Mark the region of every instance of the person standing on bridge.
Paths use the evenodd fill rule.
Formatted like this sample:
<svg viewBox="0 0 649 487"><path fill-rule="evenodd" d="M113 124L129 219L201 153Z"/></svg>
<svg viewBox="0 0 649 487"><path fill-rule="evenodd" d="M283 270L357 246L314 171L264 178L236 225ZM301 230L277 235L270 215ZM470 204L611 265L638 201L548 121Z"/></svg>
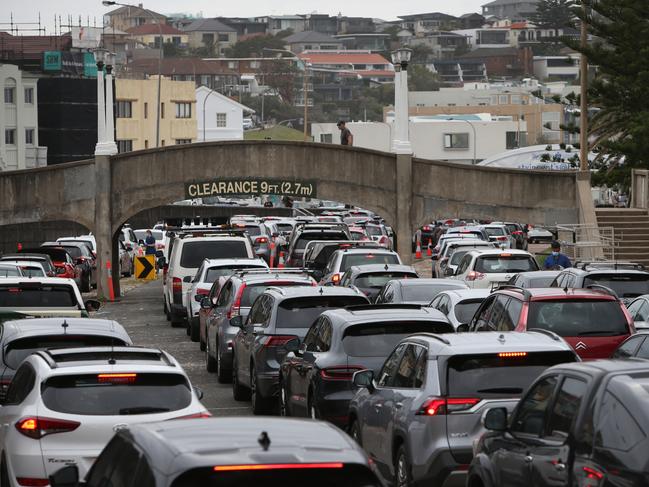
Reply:
<svg viewBox="0 0 649 487"><path fill-rule="evenodd" d="M350 130L346 126L346 122L342 120L338 122L337 126L341 132L341 145L349 146L353 146L353 135Z"/></svg>

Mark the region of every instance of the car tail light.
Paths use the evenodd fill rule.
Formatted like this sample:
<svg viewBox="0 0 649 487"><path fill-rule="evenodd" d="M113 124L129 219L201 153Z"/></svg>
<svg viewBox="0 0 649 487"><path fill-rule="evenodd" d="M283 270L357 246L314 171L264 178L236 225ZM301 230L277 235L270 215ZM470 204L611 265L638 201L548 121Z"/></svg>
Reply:
<svg viewBox="0 0 649 487"><path fill-rule="evenodd" d="M25 436L34 439L39 439L47 435L57 433L70 432L75 430L79 427L81 423L73 421L40 417L27 417L18 421L15 426L18 431Z"/></svg>
<svg viewBox="0 0 649 487"><path fill-rule="evenodd" d="M206 289L197 289L196 291L196 295L199 296L208 296L210 291Z"/></svg>
<svg viewBox="0 0 649 487"><path fill-rule="evenodd" d="M258 237L255 239L255 243L258 244L263 244L268 243L268 238L266 237Z"/></svg>
<svg viewBox="0 0 649 487"><path fill-rule="evenodd" d="M470 409L477 404L481 400L478 398L429 398L422 406L418 412L417 415L433 416L437 416L451 414L455 412L465 411Z"/></svg>
<svg viewBox="0 0 649 487"><path fill-rule="evenodd" d="M599 487L605 475L605 474L596 468L588 466L583 466L581 474L578 479L578 485L581 487Z"/></svg>
<svg viewBox="0 0 649 487"><path fill-rule="evenodd" d="M263 338L261 342L264 347L278 347L286 345L288 342L297 337L294 335L270 335Z"/></svg>
<svg viewBox="0 0 649 487"><path fill-rule="evenodd" d="M34 478L20 477L16 477L17 484L21 486L33 487L48 486L49 484L49 479Z"/></svg>
<svg viewBox="0 0 649 487"><path fill-rule="evenodd" d="M525 357L529 354L526 352L500 352L502 353L498 353L498 357L501 358L518 358Z"/></svg>
<svg viewBox="0 0 649 487"><path fill-rule="evenodd" d="M192 419L207 418L212 417L212 414L207 411L202 412L189 415L182 416L174 418L170 418L173 420L182 419Z"/></svg>
<svg viewBox="0 0 649 487"><path fill-rule="evenodd" d="M480 280L485 278L485 274L475 271L470 271L467 275L466 280L471 281Z"/></svg>
<svg viewBox="0 0 649 487"><path fill-rule="evenodd" d="M424 231L430 231L431 229L431 227L427 225L425 226L423 226L422 229Z"/></svg>
<svg viewBox="0 0 649 487"><path fill-rule="evenodd" d="M338 381L351 381L354 373L360 370L364 370L366 367L354 366L335 366L331 367L328 367L320 371L320 376L323 380Z"/></svg>
<svg viewBox="0 0 649 487"><path fill-rule="evenodd" d="M341 275L338 273L332 275L332 282L337 285L340 281L341 279Z"/></svg>
<svg viewBox="0 0 649 487"><path fill-rule="evenodd" d="M508 240L506 236L498 236L497 239L499 241L506 241Z"/></svg>
<svg viewBox="0 0 649 487"><path fill-rule="evenodd" d="M379 244L382 246L386 246L389 244L389 240L388 237L384 236L382 236L379 240Z"/></svg>
<svg viewBox="0 0 649 487"><path fill-rule="evenodd" d="M182 281L179 277L174 277L172 280L172 292L175 293L182 293Z"/></svg>
<svg viewBox="0 0 649 487"><path fill-rule="evenodd" d="M98 374L97 379L99 383L129 384L134 383L137 378L137 373L106 373L104 374Z"/></svg>
<svg viewBox="0 0 649 487"><path fill-rule="evenodd" d="M229 319L240 315L240 310L242 299L242 297L246 287L246 283L243 283L240 288L237 294L233 304L230 309L227 313L226 317Z"/></svg>
<svg viewBox="0 0 649 487"><path fill-rule="evenodd" d="M4 396L6 393L8 389L11 382L11 379L4 379L0 380L0 396Z"/></svg>
<svg viewBox="0 0 649 487"><path fill-rule="evenodd" d="M231 465L224 465L216 466L212 469L216 472L249 471L264 470L282 470L305 469L342 469L345 465L342 463L303 463L299 464L265 464Z"/></svg>
<svg viewBox="0 0 649 487"><path fill-rule="evenodd" d="M522 235L523 233L522 231L516 230L518 231L513 231L512 234L515 235Z"/></svg>

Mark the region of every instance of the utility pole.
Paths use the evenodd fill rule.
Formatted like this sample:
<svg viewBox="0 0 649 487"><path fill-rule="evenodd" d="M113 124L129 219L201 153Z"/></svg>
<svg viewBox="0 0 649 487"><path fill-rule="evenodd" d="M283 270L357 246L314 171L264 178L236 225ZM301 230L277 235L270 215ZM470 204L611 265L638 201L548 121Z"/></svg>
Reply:
<svg viewBox="0 0 649 487"><path fill-rule="evenodd" d="M588 100L587 96L588 82L588 59L586 55L583 51L588 45L587 18L588 11L585 3L582 0L582 6L583 18L581 24L581 44L582 52L580 60L580 84L581 88L580 109L580 171L588 171L589 167L588 160L589 149L588 134Z"/></svg>
<svg viewBox="0 0 649 487"><path fill-rule="evenodd" d="M308 84L308 79L307 68L306 63L304 67L303 86L303 91L304 113L304 120L303 118L304 126L303 130L304 134L304 141L307 141L307 134L308 112L308 90L307 92Z"/></svg>

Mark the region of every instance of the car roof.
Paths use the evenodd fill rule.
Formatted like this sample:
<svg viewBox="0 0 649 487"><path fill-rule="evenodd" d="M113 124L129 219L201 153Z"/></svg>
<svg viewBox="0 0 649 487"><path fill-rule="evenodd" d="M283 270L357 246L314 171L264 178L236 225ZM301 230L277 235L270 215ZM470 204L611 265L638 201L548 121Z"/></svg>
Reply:
<svg viewBox="0 0 649 487"><path fill-rule="evenodd" d="M377 254L396 255L395 251L380 247L366 246L368 247L360 247L340 248L333 251L343 254Z"/></svg>
<svg viewBox="0 0 649 487"><path fill-rule="evenodd" d="M498 255L505 254L525 256L534 257L527 251L515 249L499 249L495 248L493 249L480 249L472 250L468 252L471 255L479 256L482 255Z"/></svg>
<svg viewBox="0 0 649 487"><path fill-rule="evenodd" d="M541 270L537 271L529 271L517 273L517 276L532 278L541 277L539 278L556 276L562 271L556 270Z"/></svg>
<svg viewBox="0 0 649 487"><path fill-rule="evenodd" d="M608 359L594 360L590 361L556 365L547 370L560 371L572 371L585 373L589 375L598 375L600 376L610 374L626 373L631 374L635 372L649 372L649 361L644 359L632 358L627 358L623 359Z"/></svg>
<svg viewBox="0 0 649 487"><path fill-rule="evenodd" d="M437 355L478 354L508 352L532 352L555 351L572 351L571 347L560 337L550 332L529 331L527 332L486 332L474 333L436 334L417 333L409 337L426 343L430 351Z"/></svg>
<svg viewBox="0 0 649 487"><path fill-rule="evenodd" d="M245 417L226 417L139 424L130 426L119 434L131 436L140 447L144 449L154 463L153 467L167 475L197 467L225 465L320 462L335 461L368 465L366 458L359 448L345 433L328 422L270 417L257 418ZM264 451L258 440L264 431L270 440L268 451Z"/></svg>
<svg viewBox="0 0 649 487"><path fill-rule="evenodd" d="M9 284L19 284L23 283L27 284L32 285L39 283L50 285L65 285L72 286L76 288L76 284L74 280L69 278L47 277L38 277L34 278L24 277L9 277L3 279L0 283L4 285Z"/></svg>
<svg viewBox="0 0 649 487"><path fill-rule="evenodd" d="M470 299L485 298L492 294L491 290L487 288L479 289L450 289L442 291L437 295L446 294L454 300L452 301L461 301L466 299Z"/></svg>
<svg viewBox="0 0 649 487"><path fill-rule="evenodd" d="M349 268L348 272L355 274L373 273L382 272L405 272L416 273L415 269L411 266L402 264L371 264L369 265L353 266Z"/></svg>
<svg viewBox="0 0 649 487"><path fill-rule="evenodd" d="M306 282L311 283L315 282L310 276L304 273L292 272L282 272L282 269L277 269L276 272L260 273L246 273L240 274L236 273L230 276L230 279L238 279L244 282L249 283L261 282L262 283L266 281L278 281L276 280L295 282Z"/></svg>
<svg viewBox="0 0 649 487"><path fill-rule="evenodd" d="M374 322L411 321L438 321L448 323L448 319L443 313L436 309L418 305L396 304L390 305L370 305L352 306L327 310L322 313L338 321L343 321L350 324Z"/></svg>
<svg viewBox="0 0 649 487"><path fill-rule="evenodd" d="M295 286L282 288L270 286L265 292L275 295L281 299L287 299L301 297L337 296L356 296L365 297L357 291L348 287L336 286Z"/></svg>
<svg viewBox="0 0 649 487"><path fill-rule="evenodd" d="M522 294L526 300L535 301L564 299L569 300L577 298L590 299L595 299L609 301L618 301L617 297L603 290L595 289L569 288L552 287L548 288L521 288L514 286L509 286L505 285L500 287L493 292L495 293L519 296Z"/></svg>
<svg viewBox="0 0 649 487"><path fill-rule="evenodd" d="M203 263L205 266L214 267L230 266L234 264L261 264L260 267L262 268L266 268L268 267L262 259L258 258L226 258L220 259L204 259Z"/></svg>
<svg viewBox="0 0 649 487"><path fill-rule="evenodd" d="M129 335L121 325L115 321L110 320L83 318L60 317L62 318L36 318L6 321L2 325L2 337L4 342L11 341L14 339L30 336L53 335L64 335L63 323L67 324L65 333L73 335L112 335L124 339L124 341L131 342Z"/></svg>
<svg viewBox="0 0 649 487"><path fill-rule="evenodd" d="M404 287L413 287L438 286L447 285L456 288L460 289L468 287L464 282L456 279L434 278L420 278L416 279L395 279L388 282L394 283L398 283L399 286Z"/></svg>

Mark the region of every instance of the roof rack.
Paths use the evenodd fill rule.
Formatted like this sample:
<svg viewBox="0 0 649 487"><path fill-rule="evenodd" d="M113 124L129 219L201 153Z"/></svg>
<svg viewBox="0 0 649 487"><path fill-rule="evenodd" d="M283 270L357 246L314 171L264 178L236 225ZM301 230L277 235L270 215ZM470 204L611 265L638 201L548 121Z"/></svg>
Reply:
<svg viewBox="0 0 649 487"><path fill-rule="evenodd" d="M306 274L305 270L301 268L252 268L248 269L242 269L236 270L231 274L234 276L256 275L281 274Z"/></svg>
<svg viewBox="0 0 649 487"><path fill-rule="evenodd" d="M598 268L620 270L632 270L645 271L646 267L642 264L630 262L608 261L577 261L573 266L578 269L585 270L590 267L591 268Z"/></svg>
<svg viewBox="0 0 649 487"><path fill-rule="evenodd" d="M428 332L419 332L411 335L409 336L424 336L438 340L447 345L451 345L450 341L447 339L436 334L435 334Z"/></svg>
<svg viewBox="0 0 649 487"><path fill-rule="evenodd" d="M619 297L616 292L612 289L608 287L602 285L596 284L592 284L587 286L586 285L586 289L590 289L594 291L599 291L614 297L619 300Z"/></svg>
<svg viewBox="0 0 649 487"><path fill-rule="evenodd" d="M170 366L175 366L169 355L165 352L159 349L155 349L133 346L126 347L122 346L114 347L106 346L100 347L58 348L53 348L40 351L35 353L46 361L51 368L57 368L60 363L75 361L97 361L114 359L123 360L159 360Z"/></svg>
<svg viewBox="0 0 649 487"><path fill-rule="evenodd" d="M517 286L509 284L502 284L492 290L513 290L521 292L525 298L530 298L532 293L528 290L519 286Z"/></svg>
<svg viewBox="0 0 649 487"><path fill-rule="evenodd" d="M372 304L354 305L346 306L344 309L351 312L358 311L371 310L375 310L402 309L412 309L421 310L427 307L422 305L416 304L395 304L386 303L382 304Z"/></svg>
<svg viewBox="0 0 649 487"><path fill-rule="evenodd" d="M533 332L543 334L547 336L556 341L562 341L562 338L557 334L549 330L538 328L531 328L526 331L529 332Z"/></svg>
<svg viewBox="0 0 649 487"><path fill-rule="evenodd" d="M348 230L348 225L344 223L336 222L338 223L316 222L297 222L294 228L296 229L311 226L321 226L327 228L321 228L322 231L337 228L343 230ZM318 230L317 228L314 230Z"/></svg>

